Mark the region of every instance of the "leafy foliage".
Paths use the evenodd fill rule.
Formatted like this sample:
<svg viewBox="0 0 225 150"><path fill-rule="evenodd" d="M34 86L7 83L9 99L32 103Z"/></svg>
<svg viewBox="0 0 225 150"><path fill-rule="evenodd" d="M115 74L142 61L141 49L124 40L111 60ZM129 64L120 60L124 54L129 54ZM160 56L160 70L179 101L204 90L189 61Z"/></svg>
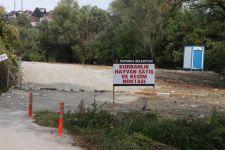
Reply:
<svg viewBox="0 0 225 150"><path fill-rule="evenodd" d="M107 11L89 5L80 7L76 0L62 0L52 13L53 18L52 21L43 20L35 27L31 26L28 18L22 14L11 23L17 25L19 29L21 37L21 47L17 49L18 54L22 55L24 60L47 61L68 62L73 63L104 64L111 65L114 58L149 58L154 57L158 67L175 69L182 68L184 47L188 45L202 45L206 47L206 59L205 63L206 70L212 70L218 72L223 72L225 68L223 56L224 58L225 20L225 5L223 0L202 0L198 2L183 0L176 0L172 1L164 0L114 0Z"/></svg>
<svg viewBox="0 0 225 150"><path fill-rule="evenodd" d="M0 7L0 46L0 55L6 53L9 58L10 59L4 62L0 62L0 92L4 90L6 90L7 72L8 68L14 75L16 73L17 69L17 58L14 53L14 51L13 49L18 45L19 35L18 29L14 26L12 25L6 24L1 16L5 15L5 11L3 7Z"/></svg>

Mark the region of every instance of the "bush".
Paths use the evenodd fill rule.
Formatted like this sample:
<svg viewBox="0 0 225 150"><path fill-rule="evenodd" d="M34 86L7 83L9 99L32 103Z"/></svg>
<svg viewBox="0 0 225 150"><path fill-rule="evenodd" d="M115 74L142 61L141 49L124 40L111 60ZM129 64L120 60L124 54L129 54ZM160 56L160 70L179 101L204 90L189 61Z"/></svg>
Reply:
<svg viewBox="0 0 225 150"><path fill-rule="evenodd" d="M225 149L225 117L222 115L214 112L210 119L194 120L191 121L187 120L164 120L152 114L146 114L138 112L111 114L105 111L91 111L84 114L73 114L69 113L65 115L65 128L73 135L78 136L81 140L86 142L89 148L97 147L97 149L104 149L111 150L122 149L126 150L135 149L151 149L156 146L156 149L172 149L170 146L182 149ZM49 123L50 126L54 126L57 122L55 114L48 112L38 112L36 119L44 121L36 121L45 126ZM163 143L165 144L158 144Z"/></svg>
<svg viewBox="0 0 225 150"><path fill-rule="evenodd" d="M25 55L23 59L29 61L43 62L46 61L45 55L40 52L39 52L33 51L35 52L29 52Z"/></svg>

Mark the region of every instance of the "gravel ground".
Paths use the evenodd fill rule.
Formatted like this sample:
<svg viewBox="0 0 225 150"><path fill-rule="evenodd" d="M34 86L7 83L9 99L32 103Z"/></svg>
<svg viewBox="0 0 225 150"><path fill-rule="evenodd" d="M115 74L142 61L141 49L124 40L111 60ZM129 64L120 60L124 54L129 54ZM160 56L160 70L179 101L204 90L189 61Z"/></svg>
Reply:
<svg viewBox="0 0 225 150"><path fill-rule="evenodd" d="M15 111L23 110L27 110L29 93L29 88L33 88L34 98L34 111L45 110L47 109L58 112L59 103L61 100L65 101L66 110L74 111L78 111L78 106L82 99L85 103L85 107L90 109L95 100L99 105L103 105L103 108L111 109L112 103L112 67L70 64L56 64L32 62L22 62L23 82L23 86L22 90L17 89L13 89L2 95L0 103L4 108L8 108ZM144 107L148 110L154 110L155 106L157 106L158 113L163 116L170 117L200 117L209 116L213 110L224 112L225 110L225 92L224 88L215 88L215 84L205 85L214 81L218 83L221 79L219 75L211 72L198 72L176 71L163 70L159 69L157 72L156 88L158 95L155 102L150 94L153 89L144 87L116 87L116 105L115 109L119 111L131 111L142 110ZM183 80L188 78L186 77L192 78L189 84L181 81L183 75ZM191 82L193 79L194 83Z"/></svg>

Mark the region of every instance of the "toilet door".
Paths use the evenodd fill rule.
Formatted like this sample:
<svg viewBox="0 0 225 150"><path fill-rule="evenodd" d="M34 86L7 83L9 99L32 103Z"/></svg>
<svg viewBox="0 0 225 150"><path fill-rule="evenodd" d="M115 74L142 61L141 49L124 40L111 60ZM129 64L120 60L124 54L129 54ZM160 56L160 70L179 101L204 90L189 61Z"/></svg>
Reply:
<svg viewBox="0 0 225 150"><path fill-rule="evenodd" d="M203 57L202 59L203 53L203 51L201 50L194 50L194 52L193 56L194 54L193 59L193 69L202 69L202 61Z"/></svg>

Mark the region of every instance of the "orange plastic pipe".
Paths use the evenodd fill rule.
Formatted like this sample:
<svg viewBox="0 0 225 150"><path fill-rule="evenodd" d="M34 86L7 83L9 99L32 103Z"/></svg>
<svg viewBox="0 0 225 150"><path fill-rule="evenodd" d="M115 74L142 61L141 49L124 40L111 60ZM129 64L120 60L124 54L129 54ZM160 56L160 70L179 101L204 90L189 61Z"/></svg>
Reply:
<svg viewBox="0 0 225 150"><path fill-rule="evenodd" d="M59 114L58 127L58 135L61 136L63 135L63 130L64 120L63 115L64 117L64 102L60 102L60 110Z"/></svg>

